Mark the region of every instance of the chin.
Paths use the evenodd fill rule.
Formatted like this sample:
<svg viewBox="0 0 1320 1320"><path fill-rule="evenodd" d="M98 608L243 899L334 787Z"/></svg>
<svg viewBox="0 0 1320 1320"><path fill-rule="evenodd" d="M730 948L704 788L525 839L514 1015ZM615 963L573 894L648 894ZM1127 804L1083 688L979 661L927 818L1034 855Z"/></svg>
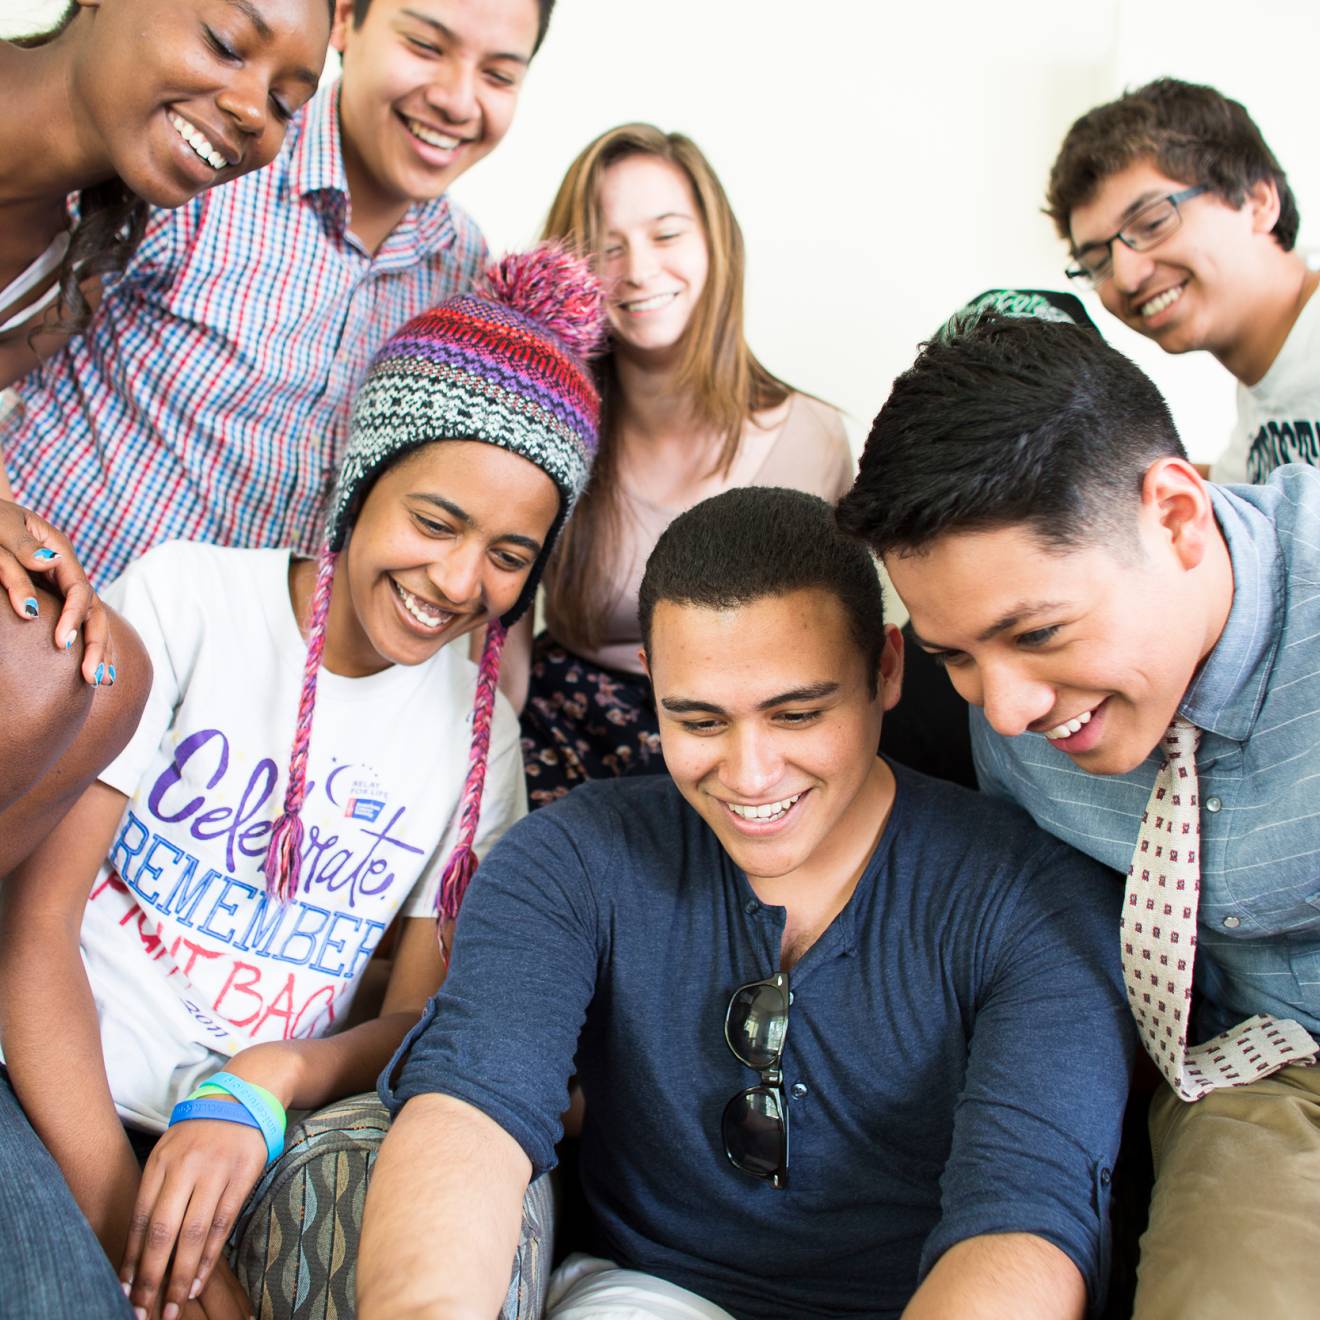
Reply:
<svg viewBox="0 0 1320 1320"><path fill-rule="evenodd" d="M120 177L128 189L150 206L165 209L174 209L187 203L204 190L205 185L192 186L163 169L152 169L149 165L140 170L120 170Z"/></svg>
<svg viewBox="0 0 1320 1320"><path fill-rule="evenodd" d="M809 852L804 853L799 845L789 849L777 841L759 845L736 835L732 835L716 831L724 850L731 860L751 878L771 880L777 879L798 869L806 859Z"/></svg>

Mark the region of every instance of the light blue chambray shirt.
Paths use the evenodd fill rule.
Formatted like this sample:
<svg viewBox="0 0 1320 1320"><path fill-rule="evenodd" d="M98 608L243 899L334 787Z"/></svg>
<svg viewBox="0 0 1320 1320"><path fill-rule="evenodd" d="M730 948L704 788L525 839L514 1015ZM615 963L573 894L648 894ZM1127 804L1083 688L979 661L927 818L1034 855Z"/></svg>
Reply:
<svg viewBox="0 0 1320 1320"><path fill-rule="evenodd" d="M1262 486L1211 487L1216 518L1228 544L1234 575L1234 600L1224 631L1180 704L1180 713L1203 731L1197 758L1200 779L1202 864L1196 980L1205 1000L1199 1027L1202 1040L1260 1011L1295 1019L1320 1037L1320 470L1294 465L1277 469ZM1020 803L1042 827L1125 875L1158 765L1155 755L1122 777L1088 775L1038 733L1007 739L993 732L980 709L972 709L972 745L983 789Z"/></svg>

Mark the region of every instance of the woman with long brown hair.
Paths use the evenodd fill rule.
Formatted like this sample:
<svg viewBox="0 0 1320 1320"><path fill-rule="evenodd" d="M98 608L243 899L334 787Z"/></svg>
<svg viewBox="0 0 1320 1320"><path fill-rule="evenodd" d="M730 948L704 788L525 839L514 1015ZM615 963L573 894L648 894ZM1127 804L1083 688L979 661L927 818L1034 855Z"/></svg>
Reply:
<svg viewBox="0 0 1320 1320"><path fill-rule="evenodd" d="M591 482L546 574L546 629L531 646L530 667L508 664L510 696L522 703L524 757L531 805L544 805L586 778L663 770L654 708L638 656L637 594L645 562L659 535L678 513L731 486L786 485L835 500L852 484L853 462L838 411L786 384L763 367L747 346L743 326L743 237L723 188L706 158L688 137L636 122L613 128L590 143L568 169L545 225L545 237L565 241L592 255L606 284L611 348L596 368L603 406L599 456ZM532 637L528 626L521 641L524 655Z"/></svg>

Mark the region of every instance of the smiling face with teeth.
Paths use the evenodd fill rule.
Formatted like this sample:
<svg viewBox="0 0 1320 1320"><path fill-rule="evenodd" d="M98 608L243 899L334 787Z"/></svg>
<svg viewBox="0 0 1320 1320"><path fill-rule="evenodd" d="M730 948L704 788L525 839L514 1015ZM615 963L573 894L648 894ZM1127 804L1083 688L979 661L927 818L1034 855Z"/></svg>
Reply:
<svg viewBox="0 0 1320 1320"><path fill-rule="evenodd" d="M695 194L685 174L676 164L655 156L638 154L624 157L603 171L598 193L601 274L607 289L609 318L616 351L635 356L668 353L678 345L692 319L705 288L709 266L708 244Z"/></svg>
<svg viewBox="0 0 1320 1320"><path fill-rule="evenodd" d="M412 204L441 196L459 176L496 147L509 129L539 31L539 7L535 0L373 0L360 24L354 22L352 0L338 0L332 44L343 54L343 73L340 97L341 132L351 203L351 226L356 236L374 250Z"/></svg>
<svg viewBox="0 0 1320 1320"><path fill-rule="evenodd" d="M892 773L876 755L883 713L897 701L901 679L901 641L889 628L876 691L872 691L866 659L851 633L842 603L827 589L798 590L724 610L660 600L650 624L650 655L644 656L656 695L665 765L682 795L713 829L730 858L754 880L769 882L766 899L806 886L840 884L870 854L893 796Z"/></svg>
<svg viewBox="0 0 1320 1320"><path fill-rule="evenodd" d="M108 174L117 174L132 191L155 206L177 207L202 191L270 163L283 143L288 120L314 93L325 56L329 30L329 8L324 0L137 0L109 5L96 0L79 0L84 12L94 15L84 43L88 54L75 60L73 88L76 105L88 127L92 151Z"/></svg>
<svg viewBox="0 0 1320 1320"><path fill-rule="evenodd" d="M1037 733L1091 774L1123 774L1139 766L1158 744L1201 664L1220 636L1233 599L1232 570L1204 483L1183 459L1163 459L1148 471L1129 544L1110 537L1065 549L1045 544L1031 528L1021 524L943 533L916 554L887 553L884 560L896 590L908 607L917 641L946 667L956 690L972 704L981 707L991 728L1004 738Z"/></svg>
<svg viewBox="0 0 1320 1320"><path fill-rule="evenodd" d="M559 510L559 495L551 479L533 463L496 445L471 441L445 441L422 445L391 466L370 486L334 576L323 663L330 671L355 677L377 672L391 664L420 664L443 646L504 614L515 604ZM295 568L295 608L309 600L316 566L305 559Z"/></svg>
<svg viewBox="0 0 1320 1320"><path fill-rule="evenodd" d="M1179 208L1180 225L1157 245L1137 254L1117 239L1111 244L1112 273L1097 290L1104 307L1130 327L1174 354L1205 348L1230 366L1252 321L1252 309L1266 268L1285 256L1270 232L1278 216L1278 193L1265 183L1249 193L1241 207L1234 207L1211 191L1186 202ZM1073 251L1106 240L1149 203L1179 192L1197 182L1169 179L1151 160L1140 160L1104 178L1084 204L1074 207L1069 218Z"/></svg>

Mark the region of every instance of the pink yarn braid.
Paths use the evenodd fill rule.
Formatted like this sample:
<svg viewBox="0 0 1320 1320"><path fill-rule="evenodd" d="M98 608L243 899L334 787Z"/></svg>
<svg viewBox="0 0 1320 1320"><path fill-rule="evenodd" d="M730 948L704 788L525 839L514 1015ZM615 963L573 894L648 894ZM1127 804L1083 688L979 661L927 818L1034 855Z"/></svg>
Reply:
<svg viewBox="0 0 1320 1320"><path fill-rule="evenodd" d="M319 670L326 637L326 625L338 552L326 548L320 558L310 614L306 663L295 732L290 759L283 813L275 823L263 866L268 894L286 903L296 895L299 880L300 860L304 832L300 816L306 793L306 771Z"/></svg>
<svg viewBox="0 0 1320 1320"><path fill-rule="evenodd" d="M441 923L455 919L467 888L478 867L478 860L473 847L478 824L489 750L491 727L502 651L506 636L505 626L496 620L489 625L481 658L473 714L473 723L468 772L461 804L458 839L442 874L437 904Z"/></svg>

